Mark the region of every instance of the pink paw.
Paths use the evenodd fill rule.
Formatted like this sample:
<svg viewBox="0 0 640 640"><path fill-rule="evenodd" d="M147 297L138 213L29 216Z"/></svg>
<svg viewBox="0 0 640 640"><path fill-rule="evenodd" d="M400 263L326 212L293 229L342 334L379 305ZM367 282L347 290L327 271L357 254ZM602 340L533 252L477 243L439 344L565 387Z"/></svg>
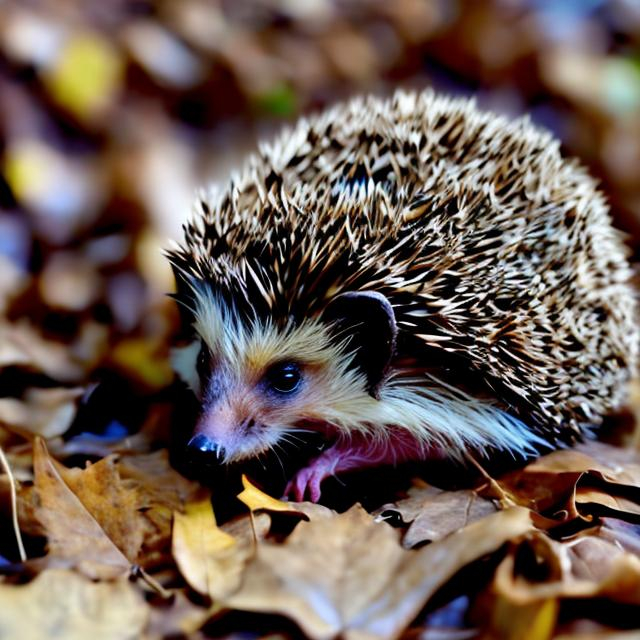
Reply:
<svg viewBox="0 0 640 640"><path fill-rule="evenodd" d="M305 500L306 494L312 502L316 503L320 499L321 493L320 485L325 478L331 475L331 471L326 467L321 458L312 461L310 465L298 471L294 477L290 480L285 489L285 496L291 496L295 501L300 502Z"/></svg>

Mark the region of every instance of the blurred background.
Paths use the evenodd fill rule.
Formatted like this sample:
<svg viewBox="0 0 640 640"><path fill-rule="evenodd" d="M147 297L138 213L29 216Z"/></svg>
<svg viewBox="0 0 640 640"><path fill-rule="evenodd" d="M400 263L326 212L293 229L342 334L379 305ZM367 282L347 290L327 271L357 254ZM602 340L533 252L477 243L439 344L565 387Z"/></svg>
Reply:
<svg viewBox="0 0 640 640"><path fill-rule="evenodd" d="M188 215L197 185L222 179L257 141L300 115L360 92L388 93L399 86L421 89L428 86L453 94L475 95L483 107L516 116L525 113L561 138L565 153L579 157L602 182L618 226L627 232L635 260L640 249L640 1L634 0L194 0L0 0L0 396L11 400L0 405L0 422L32 430L38 412L61 411L60 424L46 426L49 434L65 433L76 412L61 410L85 394L88 380L102 379L101 422L116 435L139 418L103 418L105 406L134 392L156 393L171 382L166 343L175 327L175 313L165 295L173 285L162 251Z"/></svg>

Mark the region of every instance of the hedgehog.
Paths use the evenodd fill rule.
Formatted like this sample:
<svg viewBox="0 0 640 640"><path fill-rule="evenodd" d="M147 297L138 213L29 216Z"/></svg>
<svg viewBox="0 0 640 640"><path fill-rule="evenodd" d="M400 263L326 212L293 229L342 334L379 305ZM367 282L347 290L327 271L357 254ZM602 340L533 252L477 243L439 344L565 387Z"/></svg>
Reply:
<svg viewBox="0 0 640 640"><path fill-rule="evenodd" d="M457 460L505 451L525 459L547 448L567 445L589 433L625 402L627 383L636 372L638 345L635 296L623 238L612 226L606 202L593 179L576 160L562 158L557 140L525 118L514 120L479 110L472 99L443 97L429 90L420 93L398 92L387 98L359 97L302 120L251 155L226 184L200 192L192 220L184 225L184 239L167 252L176 278L176 296L189 339L174 351L174 368L198 397L201 410L186 448L206 461L233 462L256 457L307 430L321 433L329 446L288 481L287 496L318 501L324 478L363 467L442 458Z"/></svg>

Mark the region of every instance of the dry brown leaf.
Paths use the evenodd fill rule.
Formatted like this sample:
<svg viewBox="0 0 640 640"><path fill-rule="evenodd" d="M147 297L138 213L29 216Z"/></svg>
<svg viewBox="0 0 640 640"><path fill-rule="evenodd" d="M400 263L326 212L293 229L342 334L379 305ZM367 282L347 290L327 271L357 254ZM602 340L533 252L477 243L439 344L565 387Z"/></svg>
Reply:
<svg viewBox="0 0 640 640"><path fill-rule="evenodd" d="M18 518L21 530L23 534L33 536L45 536L46 534L41 522L38 518L37 511L39 507L39 499L35 487L30 484L19 484L17 493L18 499ZM9 498L9 489L8 482L1 481L0 486L0 504L2 504L6 516L9 512L10 505Z"/></svg>
<svg viewBox="0 0 640 640"><path fill-rule="evenodd" d="M163 449L149 454L129 455L117 458L112 455L84 470L60 468L63 479L88 502L89 508L105 530L123 550L129 559L137 560L134 553L137 547L141 552L140 562L145 565L143 556L153 551L166 551L170 545L173 512L182 510L188 498L199 490L199 486L180 475L169 464L167 449ZM40 521L33 516L38 497L35 487L21 486L20 491L19 513L22 528L31 535L44 535ZM124 509L115 520L111 518L113 511L110 505L119 504ZM83 479L94 477L88 489L83 493ZM4 496L3 488L0 484L0 496ZM104 488L99 487L103 479L106 484ZM142 535L142 550L139 546Z"/></svg>
<svg viewBox="0 0 640 640"><path fill-rule="evenodd" d="M174 511L182 511L188 500L200 490L199 485L183 477L170 466L168 452L164 449L152 453L132 456L124 456L119 460L118 470L122 479L136 485L139 507L145 521L144 550L157 550L166 548L170 540Z"/></svg>
<svg viewBox="0 0 640 640"><path fill-rule="evenodd" d="M621 496L612 495L604 490L604 488L592 488L583 486L579 484L576 489L575 498L576 507L581 514L596 515L606 515L623 519L631 519L636 522L640 521L640 505L639 503ZM638 497L640 500L640 490Z"/></svg>
<svg viewBox="0 0 640 640"><path fill-rule="evenodd" d="M453 532L461 529L470 523L496 512L496 508L493 502L477 495L474 491L468 490L445 492L441 495L426 503L423 511L413 522L404 536L403 543L405 547L410 548L425 541L433 541L438 540Z"/></svg>
<svg viewBox="0 0 640 640"><path fill-rule="evenodd" d="M360 615L360 625L344 635L349 640L368 640L396 637L415 617L437 590L466 565L498 549L506 542L517 538L533 530L533 526L529 511L520 507L514 507L495 513L470 524L463 529L408 555L403 556L403 562L392 575L394 579L383 594L381 598Z"/></svg>
<svg viewBox="0 0 640 640"><path fill-rule="evenodd" d="M394 510L402 517L403 521L412 523L403 538L403 547L411 548L423 542L438 540L476 520L495 512L496 508L493 502L480 496L474 490L444 491L428 485L427 486L413 487L409 490L409 497L392 505L386 505L377 512L382 513Z"/></svg>
<svg viewBox="0 0 640 640"><path fill-rule="evenodd" d="M268 534L271 527L271 517L265 513L247 513L223 524L220 527L224 532L234 537L239 544L254 547L256 542L264 539Z"/></svg>
<svg viewBox="0 0 640 640"><path fill-rule="evenodd" d="M60 561L76 567L91 578L112 578L128 572L131 564L125 555L108 536L96 519L64 481L61 472L61 465L50 458L43 440L37 439L34 445L34 460L35 488L38 498L36 514L46 532L50 559L55 562Z"/></svg>
<svg viewBox="0 0 640 640"><path fill-rule="evenodd" d="M278 612L294 619L311 638L330 638L349 629L361 611L384 590L402 555L408 553L399 546L397 533L385 523L378 523L358 505L345 513L309 522L301 522L284 544L264 543L258 546L254 559L248 564L240 590L225 600L226 606L253 611Z"/></svg>
<svg viewBox="0 0 640 640"><path fill-rule="evenodd" d="M599 583L607 579L612 572L614 563L620 557L625 555L625 551L611 542L600 538L595 534L581 536L561 544L561 549L566 550L566 557L570 560L564 565L570 567L568 580L581 580Z"/></svg>
<svg viewBox="0 0 640 640"><path fill-rule="evenodd" d="M294 619L312 639L332 638L340 634L351 640L396 637L411 621L433 593L463 566L501 546L505 541L530 530L532 525L526 509L516 508L487 517L444 539L416 552L406 551L398 543L397 532L383 522L378 522L356 505L346 513L310 522L301 522L283 545L264 543L258 546L256 557L248 564L240 590L225 600L226 605L245 610L281 613Z"/></svg>
<svg viewBox="0 0 640 640"><path fill-rule="evenodd" d="M61 382L78 382L82 380L84 371L69 355L69 350L63 344L45 340L35 328L25 321L10 324L0 321L0 367L14 366L31 368L44 373L54 379Z"/></svg>
<svg viewBox="0 0 640 640"><path fill-rule="evenodd" d="M23 400L12 398L0 398L0 422L16 427L33 434L39 435L45 438L52 438L64 434L70 426L76 414L78 398L85 392L83 388L53 388L51 389L30 389L25 395Z"/></svg>
<svg viewBox="0 0 640 640"><path fill-rule="evenodd" d="M150 453L127 456L123 455L119 462L119 474L125 480L131 480L139 486L145 497L149 502L144 505L145 509L149 507L153 501L157 501L174 510L180 510L189 498L201 489L198 484L189 480L180 474L170 465L168 449L162 449Z"/></svg>
<svg viewBox="0 0 640 640"><path fill-rule="evenodd" d="M246 560L253 550L253 545L243 543L217 526L209 496L202 500L187 505L184 514L178 512L174 513L173 543L172 547L173 555L182 574L193 589L214 599L224 598L238 587Z"/></svg>
<svg viewBox="0 0 640 640"><path fill-rule="evenodd" d="M39 291L44 302L52 307L72 311L79 311L85 309L95 302L101 291L101 281L95 265L86 257L78 253L67 251L62 251L53 255L44 267L39 280Z"/></svg>
<svg viewBox="0 0 640 640"><path fill-rule="evenodd" d="M640 486L640 452L630 447L613 446L599 441L591 440L577 445L576 449L588 456L600 465L598 469L592 469L601 472L604 479L611 483L627 484Z"/></svg>
<svg viewBox="0 0 640 640"><path fill-rule="evenodd" d="M59 569L47 569L28 584L19 586L0 584L0 637L5 638L19 638L23 640L40 640L44 638L63 638L67 640L135 640L141 637L149 616L149 607L135 587L125 579L99 583L93 582L71 571Z"/></svg>
<svg viewBox="0 0 640 640"><path fill-rule="evenodd" d="M602 478L611 483L626 484L640 484L640 455L631 449L612 446L605 443L591 440L580 444L573 448L558 450L537 459L528 465L524 470L530 473L579 473L590 472Z"/></svg>
<svg viewBox="0 0 640 640"><path fill-rule="evenodd" d="M575 486L584 472L580 471L561 472L531 469L527 465L526 469L519 470L501 477L498 482L501 487L514 499L516 503L538 512L544 512L559 520L566 520L573 519L579 516L574 503Z"/></svg>
<svg viewBox="0 0 640 640"><path fill-rule="evenodd" d="M504 559L499 566L494 577L493 589L500 599L508 601L514 605L522 606L560 598L584 598L603 597L626 604L640 605L640 558L624 550L615 544L592 534L583 535L563 543L551 540L538 531L531 539L535 545L537 562L548 569L549 574L544 581L532 581L516 572L515 547Z"/></svg>
<svg viewBox="0 0 640 640"><path fill-rule="evenodd" d="M108 537L124 554L131 563L137 562L145 531L145 518L139 510L144 506L139 492L133 484L122 480L118 472L117 460L115 456L109 456L83 469L58 466L58 470L65 483L78 498L86 509L97 522Z"/></svg>
<svg viewBox="0 0 640 640"><path fill-rule="evenodd" d="M587 522L592 521L594 516L611 515L637 522L640 511L640 465L637 453L602 443L588 442L578 448L555 451L532 462L523 469L508 474L499 479L500 485L520 504L548 515L558 522L581 518ZM554 522L550 521L548 526L554 526Z"/></svg>
<svg viewBox="0 0 640 640"><path fill-rule="evenodd" d="M352 29L339 27L326 34L321 42L322 50L338 73L353 82L362 81L369 77L374 73L377 66L377 52L371 41L363 34Z"/></svg>
<svg viewBox="0 0 640 640"><path fill-rule="evenodd" d="M423 510L424 504L442 494L443 490L428 484L420 479L413 480L413 486L409 489L405 498L400 499L393 503L387 503L375 511L374 514L380 516L385 512L390 511L398 513L402 519L404 523L409 524L415 520Z"/></svg>
<svg viewBox="0 0 640 640"><path fill-rule="evenodd" d="M600 470L605 471L609 468L600 463L584 451L580 451L576 448L557 450L536 459L527 465L524 470L529 473L582 473L591 470Z"/></svg>

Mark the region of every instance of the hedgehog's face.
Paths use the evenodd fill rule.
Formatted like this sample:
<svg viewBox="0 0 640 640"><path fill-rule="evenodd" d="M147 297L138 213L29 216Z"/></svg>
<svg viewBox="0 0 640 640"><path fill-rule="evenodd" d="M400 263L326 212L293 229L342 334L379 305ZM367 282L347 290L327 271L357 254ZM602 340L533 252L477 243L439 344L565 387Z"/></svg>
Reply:
<svg viewBox="0 0 640 640"><path fill-rule="evenodd" d="M201 402L201 413L188 446L199 457L228 462L250 458L270 449L298 427L330 425L347 428L350 421L357 421L376 400L371 377L372 365L380 359L354 341L364 335L361 320L356 323L359 328L357 336L345 328L343 318L329 315L278 328L271 322L242 322L227 306L210 295L198 301L194 324L198 338L188 347L175 351L174 366L183 379L189 383ZM375 353L385 352L385 337L377 331ZM357 306L371 316L371 303ZM378 383L384 374L381 369L374 375ZM369 297L376 307L379 299ZM343 315L344 298L340 308ZM391 347L392 337L386 341Z"/></svg>

